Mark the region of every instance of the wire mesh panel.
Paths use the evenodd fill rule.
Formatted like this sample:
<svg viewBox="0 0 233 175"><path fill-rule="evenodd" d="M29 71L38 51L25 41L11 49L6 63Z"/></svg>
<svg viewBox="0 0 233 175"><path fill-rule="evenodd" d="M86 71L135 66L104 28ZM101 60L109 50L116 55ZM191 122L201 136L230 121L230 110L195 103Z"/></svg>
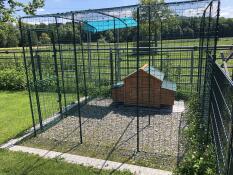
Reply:
<svg viewBox="0 0 233 175"><path fill-rule="evenodd" d="M231 174L232 172L232 135L232 112L233 98L232 100L233 85L232 81L231 81L219 66L213 63L212 67L214 73L212 83L212 89L210 93L211 97L210 102L210 116L211 134L215 148L216 153L218 173L221 174Z"/></svg>
<svg viewBox="0 0 233 175"><path fill-rule="evenodd" d="M217 165L217 170L218 174L232 174L232 107L232 82L227 74L216 64L217 56L216 47L218 26L219 10L220 1L212 1L206 8L202 17L201 24L201 33L199 63L199 83L198 85L201 102L202 115L203 119L203 132L206 132L205 128L208 128L206 133L211 135L211 140L214 145Z"/></svg>
<svg viewBox="0 0 233 175"><path fill-rule="evenodd" d="M65 115L62 121L42 133L35 139L39 145L52 144L56 149L75 148L80 155L89 152L89 156L93 156L121 161L126 161L130 156L131 161L139 164L146 159L146 165L153 167L164 166L168 169L175 166L178 143L181 115L185 108L184 96L197 91L198 82L203 85L204 70L205 64L204 41L201 41L201 57L198 50L199 40L199 33L207 27L214 35L216 22L209 26L203 22L202 14L211 6L217 11L218 7L214 5L216 1L205 0L197 1L162 4L142 5L81 11L21 18L21 30L24 46L24 58L33 115L37 118L49 117L52 113L59 112ZM196 27L194 31L186 27L187 22ZM71 110L66 106L72 106Z"/></svg>
<svg viewBox="0 0 233 175"><path fill-rule="evenodd" d="M4 49L0 51L0 68L3 69L13 68L18 69L22 68L23 65L21 57L22 57L22 50L20 49L12 50Z"/></svg>

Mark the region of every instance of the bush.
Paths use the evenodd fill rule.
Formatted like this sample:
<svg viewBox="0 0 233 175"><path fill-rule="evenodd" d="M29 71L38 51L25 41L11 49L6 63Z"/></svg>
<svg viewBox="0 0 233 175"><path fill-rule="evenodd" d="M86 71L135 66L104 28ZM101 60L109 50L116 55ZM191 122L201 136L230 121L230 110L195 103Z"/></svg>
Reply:
<svg viewBox="0 0 233 175"><path fill-rule="evenodd" d="M177 90L175 98L177 100L183 100L188 101L190 96L190 92L187 91Z"/></svg>
<svg viewBox="0 0 233 175"><path fill-rule="evenodd" d="M0 70L0 90L21 90L25 89L26 85L26 83L24 71L20 70L11 69L9 68L5 68L7 69Z"/></svg>
<svg viewBox="0 0 233 175"><path fill-rule="evenodd" d="M186 151L183 158L180 162L174 173L174 174L181 175L215 175L216 173L215 169L216 165L214 154L214 150L213 146L210 141L206 140L206 136L205 131L206 126L201 118L201 116L199 100L197 97L192 97L189 102L188 107L188 109L184 116L185 116L187 126L184 129L183 133L184 142L184 146Z"/></svg>
<svg viewBox="0 0 233 175"><path fill-rule="evenodd" d="M36 84L37 90L37 91L42 92L56 92L57 90L57 86L56 77L54 77L50 76L52 77L47 77L45 78L44 76L43 80L37 80ZM30 85L30 89L33 91L35 91L35 85L33 81L29 83Z"/></svg>

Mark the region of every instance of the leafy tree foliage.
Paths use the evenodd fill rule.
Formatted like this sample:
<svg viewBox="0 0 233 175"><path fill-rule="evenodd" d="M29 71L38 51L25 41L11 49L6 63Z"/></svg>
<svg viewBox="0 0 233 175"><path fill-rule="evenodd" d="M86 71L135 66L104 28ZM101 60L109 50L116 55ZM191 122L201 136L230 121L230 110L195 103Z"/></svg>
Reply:
<svg viewBox="0 0 233 175"><path fill-rule="evenodd" d="M151 40L155 47L157 42L160 38L161 35L163 39L179 39L180 37L188 39L191 38L198 38L200 31L200 25L201 17L193 17L177 16L165 6L159 4L163 2L163 0L141 0L140 3L144 5L140 10L140 35L142 42L139 44L145 44L145 46L149 46L147 42L149 38L149 18L150 16L150 22ZM15 24L8 22L2 22L5 20L11 21L12 16L19 6L24 9L27 13L35 13L35 9L42 6L44 1L40 0L33 0L30 5L26 5L16 4L8 7L4 5L2 0L0 3L0 47L7 47L22 46L19 43L20 39L19 32L17 24ZM60 43L64 44L73 42L73 30L71 22L58 24L58 35L56 29L56 24L43 24L43 23L34 25L28 24L21 24L25 27L30 28L43 28L53 30L54 32L55 41L57 41L59 34ZM219 35L221 37L233 37L233 18L220 18ZM91 36L92 42L96 42L97 40L110 43L115 41L114 31L112 30L96 33L92 33ZM121 42L132 41L136 41L136 36L137 28L129 28L127 29L120 29L120 33L119 40ZM39 42L42 44L50 43L51 33L36 32L31 33L32 44L35 45ZM76 34L75 32L77 42L80 42L80 36L85 43L87 39L87 34L83 30L82 37L79 30L79 26L76 26ZM151 8L151 14L149 15L148 4L157 4ZM25 39L24 43L28 44L27 34L25 33ZM132 16L136 19L136 12L134 12ZM12 11L10 13L5 12L3 9ZM10 4L16 1L9 1ZM5 4L7 2L4 0ZM30 6L31 8L27 10Z"/></svg>
<svg viewBox="0 0 233 175"><path fill-rule="evenodd" d="M41 33L41 37L40 35L39 40L40 44L47 44L51 43L51 39L49 35L46 33Z"/></svg>
<svg viewBox="0 0 233 175"><path fill-rule="evenodd" d="M18 46L19 42L19 31L13 24L9 23L2 23L0 26L0 47L14 47Z"/></svg>
<svg viewBox="0 0 233 175"><path fill-rule="evenodd" d="M1 0L0 3L0 22L5 22L14 21L14 17L13 16L16 11L22 10L27 14L35 14L36 10L44 6L44 0L34 0L30 1L27 3L23 3L17 0Z"/></svg>
<svg viewBox="0 0 233 175"><path fill-rule="evenodd" d="M220 23L219 28L219 36L222 37L232 37L233 35L233 18L220 18L219 23Z"/></svg>
<svg viewBox="0 0 233 175"><path fill-rule="evenodd" d="M140 24L141 40L143 40L148 41L150 36L151 37L150 39L154 41L155 46L157 46L157 42L160 38L162 33L164 33L165 29L171 29L176 27L177 25L177 19L173 12L166 6L162 5L165 2L162 0L140 0L141 4L145 6L141 7L139 13L140 20ZM147 45L149 44L144 42L140 44L144 44L141 46L149 46ZM151 6L147 6L148 5L153 5ZM150 30L150 35L149 33Z"/></svg>

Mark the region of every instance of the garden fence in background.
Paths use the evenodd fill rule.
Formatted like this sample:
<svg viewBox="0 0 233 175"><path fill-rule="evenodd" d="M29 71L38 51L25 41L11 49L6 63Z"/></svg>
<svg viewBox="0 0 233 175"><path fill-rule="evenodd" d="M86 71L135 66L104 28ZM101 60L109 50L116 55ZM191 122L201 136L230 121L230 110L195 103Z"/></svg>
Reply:
<svg viewBox="0 0 233 175"><path fill-rule="evenodd" d="M23 62L23 53L21 48L15 50L11 50L10 48L10 50L6 48L7 49L4 49L0 50L0 69L11 68L16 69L24 65L22 64Z"/></svg>

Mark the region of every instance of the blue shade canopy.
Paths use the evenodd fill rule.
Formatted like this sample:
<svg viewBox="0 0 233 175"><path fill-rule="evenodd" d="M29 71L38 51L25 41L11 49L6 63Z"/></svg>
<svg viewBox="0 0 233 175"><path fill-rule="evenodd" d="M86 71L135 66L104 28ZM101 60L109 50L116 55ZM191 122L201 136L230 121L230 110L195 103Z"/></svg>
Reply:
<svg viewBox="0 0 233 175"><path fill-rule="evenodd" d="M87 21L83 23L83 27L81 28L85 31L90 32L100 32L110 30L117 29L121 29L131 27L136 27L137 25L137 21L131 17L127 17L123 18L114 18L110 20L106 20L92 21Z"/></svg>

